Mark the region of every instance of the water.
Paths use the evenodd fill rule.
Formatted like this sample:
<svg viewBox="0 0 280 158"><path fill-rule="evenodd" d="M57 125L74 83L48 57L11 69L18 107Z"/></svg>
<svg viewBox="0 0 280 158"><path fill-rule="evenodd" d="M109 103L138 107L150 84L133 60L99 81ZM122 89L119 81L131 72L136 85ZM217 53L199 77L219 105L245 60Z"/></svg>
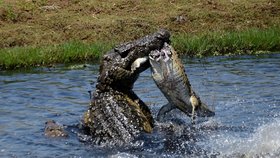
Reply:
<svg viewBox="0 0 280 158"><path fill-rule="evenodd" d="M88 109L89 97L88 91L94 89L98 73L99 65L89 65L85 68L72 66L52 68L39 68L25 72L4 71L0 72L0 157L136 157L140 156L147 157L238 157L246 156L251 157L280 157L280 53L275 55L231 57L218 57L202 59L184 59L186 70L191 83L195 90L203 100L215 109L216 116L209 119L199 119L196 125L192 126L188 117L176 110L168 114L166 123L159 123L153 134L145 135L145 141L140 140L121 149L111 149L98 147L79 141L75 133L69 130L70 137L55 139L46 138L43 133L45 120L52 119L62 124L69 125L75 125L81 120L83 113ZM155 85L150 74L150 70L143 72L135 84L134 89L141 99L149 105L154 116L159 108L167 102Z"/></svg>

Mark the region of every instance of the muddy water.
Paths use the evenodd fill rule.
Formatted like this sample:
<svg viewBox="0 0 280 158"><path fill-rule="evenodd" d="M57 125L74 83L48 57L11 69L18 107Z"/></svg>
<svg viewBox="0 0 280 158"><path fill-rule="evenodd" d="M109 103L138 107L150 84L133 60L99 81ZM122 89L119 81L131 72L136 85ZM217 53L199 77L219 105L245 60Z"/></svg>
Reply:
<svg viewBox="0 0 280 158"><path fill-rule="evenodd" d="M152 156L161 157L230 157L255 156L280 157L280 53L275 55L231 57L219 57L200 59L184 59L185 67L191 83L201 98L215 109L216 116L208 119L199 119L196 124L192 126L189 119L180 112L175 110L168 115L165 122L159 123L153 134L145 135L134 143L120 149L99 147L79 141L75 128L68 128L71 137L64 139L50 139L43 136L44 122L51 118L64 125L76 125L81 119L82 114L87 108L89 100L89 91L94 89L98 73L98 65L90 65L86 67L72 66L59 66L55 68L39 68L27 71L4 71L0 72L0 156L7 157L134 157L141 156L148 157ZM135 84L134 90L150 107L155 116L159 108L167 102L155 85L150 74L150 70L143 72Z"/></svg>

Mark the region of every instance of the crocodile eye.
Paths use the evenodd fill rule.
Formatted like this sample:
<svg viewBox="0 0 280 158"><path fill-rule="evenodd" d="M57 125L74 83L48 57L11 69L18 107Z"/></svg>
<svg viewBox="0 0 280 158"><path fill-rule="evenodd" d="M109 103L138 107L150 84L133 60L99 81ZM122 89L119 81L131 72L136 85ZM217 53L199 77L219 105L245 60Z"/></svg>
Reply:
<svg viewBox="0 0 280 158"><path fill-rule="evenodd" d="M106 61L111 61L111 60L110 56L106 55L104 55L103 60Z"/></svg>

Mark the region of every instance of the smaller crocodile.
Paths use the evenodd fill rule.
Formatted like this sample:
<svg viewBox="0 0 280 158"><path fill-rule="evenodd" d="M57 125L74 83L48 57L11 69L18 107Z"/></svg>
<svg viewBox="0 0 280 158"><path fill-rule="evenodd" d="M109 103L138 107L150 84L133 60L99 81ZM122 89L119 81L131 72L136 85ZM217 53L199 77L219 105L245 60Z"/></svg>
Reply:
<svg viewBox="0 0 280 158"><path fill-rule="evenodd" d="M210 117L216 114L211 110L209 108L206 104L202 103L199 97L193 90L189 81L183 65L176 52L169 44L165 43L163 48L160 50L156 50L152 51L149 55L149 59L151 66L152 76L156 84L161 91L167 99L169 103L163 106L160 110L158 114L158 118L159 120L163 119L164 115L168 112L176 108L180 109L182 111L192 118L194 122L195 116L206 117Z"/></svg>

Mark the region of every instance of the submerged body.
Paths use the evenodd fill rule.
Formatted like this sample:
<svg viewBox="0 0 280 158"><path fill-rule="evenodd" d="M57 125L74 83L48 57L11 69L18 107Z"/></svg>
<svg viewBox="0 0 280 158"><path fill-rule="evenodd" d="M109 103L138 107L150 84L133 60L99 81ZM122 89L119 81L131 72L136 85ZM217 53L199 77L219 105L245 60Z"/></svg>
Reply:
<svg viewBox="0 0 280 158"><path fill-rule="evenodd" d="M170 111L175 108L178 108L189 116L194 120L195 116L208 117L214 116L216 114L211 110L210 110L206 104L202 103L199 97L193 90L186 74L184 67L175 50L169 44L165 43L163 49L159 50L152 51L149 55L149 59L151 66L152 72L152 76L156 84L161 91L167 99L169 103L161 108L158 114L158 119L162 119L166 113Z"/></svg>

